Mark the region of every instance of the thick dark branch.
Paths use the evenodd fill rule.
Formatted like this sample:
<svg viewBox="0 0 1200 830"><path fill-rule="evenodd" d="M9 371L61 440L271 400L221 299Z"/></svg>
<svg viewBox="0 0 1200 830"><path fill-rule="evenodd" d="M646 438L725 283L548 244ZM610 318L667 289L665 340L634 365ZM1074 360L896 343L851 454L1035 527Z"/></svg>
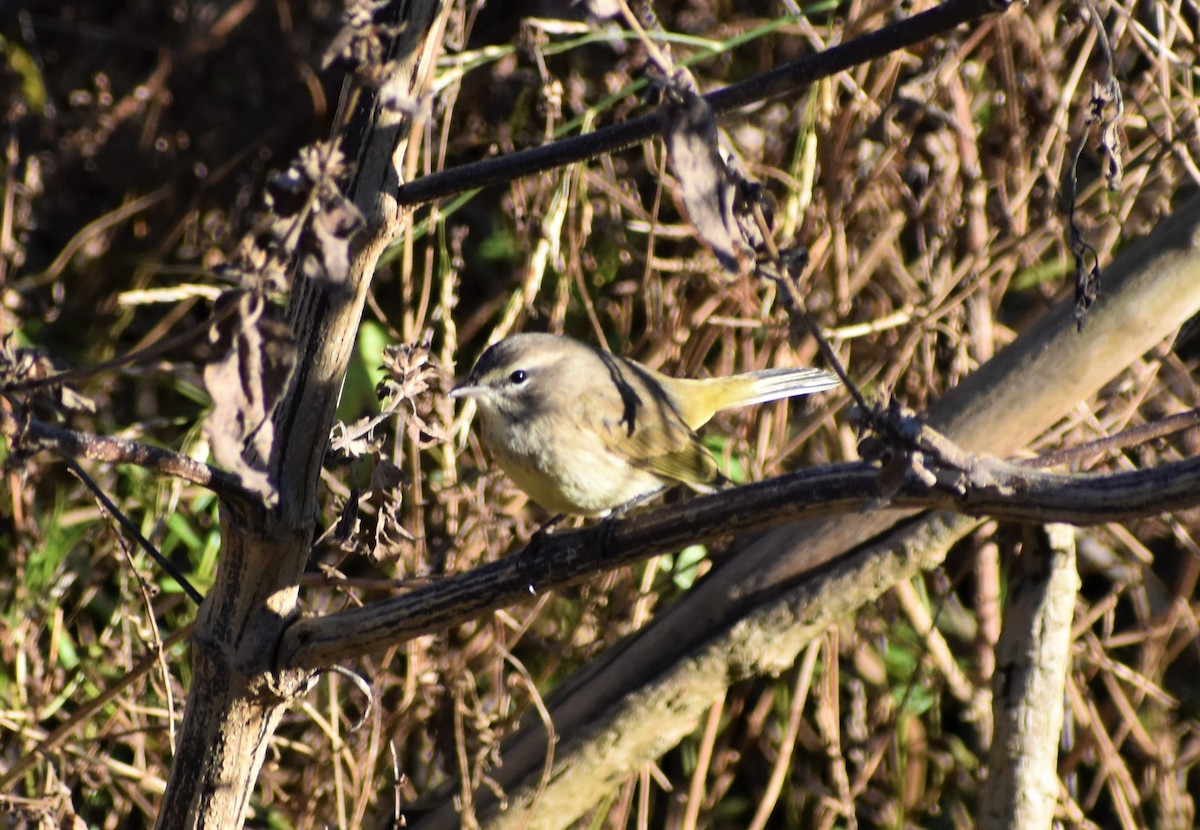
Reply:
<svg viewBox="0 0 1200 830"><path fill-rule="evenodd" d="M797 94L810 83L923 41L1007 8L1007 4L976 0L953 0L894 24L704 96L718 117L746 105L787 94ZM583 135L434 173L401 186L395 195L399 205L411 206L424 204L465 191L498 184L615 152L662 134L667 123L659 111Z"/></svg>
<svg viewBox="0 0 1200 830"><path fill-rule="evenodd" d="M299 358L287 394L262 429L273 431L274 442L267 463L268 476L278 492L278 504L271 512L223 498L221 505L221 549L217 574L197 617L191 684L171 775L156 822L156 828L240 828L271 738L291 700L308 690L305 672L270 672L270 662L288 622L297 611L298 585L308 557L318 510L320 470L336 408L379 253L402 236L408 221L389 196L396 188L412 122L404 112L384 101L418 99L426 92L450 5L437 0L395 0L374 9L383 19L385 73L382 90L358 90L349 133L341 136L341 145L354 170L344 190L366 222L347 252L348 262L327 270L328 279L297 279L289 300L288 315ZM327 225L311 242L333 232Z"/></svg>
<svg viewBox="0 0 1200 830"><path fill-rule="evenodd" d="M602 522L587 529L550 536L517 554L443 581L379 603L323 617L300 620L287 631L280 653L280 666L314 668L380 650L416 636L432 632L595 574L691 544L759 531L804 518L878 508L928 508L1019 520L1092 524L1142 517L1200 504L1200 459L1192 459L1147 470L1106 475L1048 473L978 458L979 476L928 486L910 479L888 498L881 498L879 469L859 462L797 472L624 519Z"/></svg>
<svg viewBox="0 0 1200 830"><path fill-rule="evenodd" d="M174 451L124 439L101 436L50 425L36 419L22 421L9 412L0 409L0 432L11 440L14 447L26 450L50 450L69 457L126 464L130 464L206 487L224 498L240 501L252 499L236 479L228 473Z"/></svg>

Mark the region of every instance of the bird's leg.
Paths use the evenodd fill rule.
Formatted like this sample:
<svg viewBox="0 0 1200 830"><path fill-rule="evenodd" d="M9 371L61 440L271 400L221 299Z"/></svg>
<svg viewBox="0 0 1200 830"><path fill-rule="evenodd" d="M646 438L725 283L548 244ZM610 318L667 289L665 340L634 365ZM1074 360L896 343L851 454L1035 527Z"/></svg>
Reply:
<svg viewBox="0 0 1200 830"><path fill-rule="evenodd" d="M605 522L623 517L629 511L635 507L662 493L667 488L664 486L656 490L639 495L619 505L608 512L604 517Z"/></svg>
<svg viewBox="0 0 1200 830"><path fill-rule="evenodd" d="M634 502L638 502L645 498L644 496L635 499L610 513L600 521L598 529L598 542L602 559L608 559L611 551L611 545L613 534L617 525L617 521L622 517L625 509L632 507Z"/></svg>
<svg viewBox="0 0 1200 830"><path fill-rule="evenodd" d="M547 521L532 534L529 541L528 548L534 549L544 543L555 527L563 521L566 517L566 513L558 513Z"/></svg>
<svg viewBox="0 0 1200 830"><path fill-rule="evenodd" d="M607 558L609 554L613 533L616 527L616 522L635 507L660 494L666 489L665 485L657 490L639 495L612 509L601 519L598 530L599 536L598 540L602 557Z"/></svg>

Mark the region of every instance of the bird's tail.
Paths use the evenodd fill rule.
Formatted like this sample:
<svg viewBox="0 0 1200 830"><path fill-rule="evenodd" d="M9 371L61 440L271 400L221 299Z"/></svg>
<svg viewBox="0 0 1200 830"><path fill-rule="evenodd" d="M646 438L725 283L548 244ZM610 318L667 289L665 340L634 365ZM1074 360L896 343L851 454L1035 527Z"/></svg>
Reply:
<svg viewBox="0 0 1200 830"><path fill-rule="evenodd" d="M837 376L824 370L812 368L772 368L742 374L735 377L747 381L743 393L724 405L720 409L752 405L819 392L838 386L841 382Z"/></svg>
<svg viewBox="0 0 1200 830"><path fill-rule="evenodd" d="M702 379L671 379L668 389L668 397L686 424L694 430L706 423L717 411L756 404L823 391L839 385L840 381L836 375L819 369L809 368L774 368L740 374L729 377Z"/></svg>

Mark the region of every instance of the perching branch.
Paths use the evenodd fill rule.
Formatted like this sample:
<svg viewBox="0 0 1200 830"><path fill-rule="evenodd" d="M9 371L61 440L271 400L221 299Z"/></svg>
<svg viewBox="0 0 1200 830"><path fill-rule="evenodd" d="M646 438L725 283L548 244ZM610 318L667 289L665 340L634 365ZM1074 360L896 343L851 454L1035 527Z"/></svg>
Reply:
<svg viewBox="0 0 1200 830"><path fill-rule="evenodd" d="M286 632L278 661L281 668L314 668L382 650L419 635L434 632L543 592L686 545L753 533L801 519L885 508L936 509L976 516L1088 525L1155 515L1200 504L1200 459L1192 459L1147 470L1099 475L1043 472L988 458L975 457L971 470L940 470L931 484L911 475L891 496L884 493L880 468L858 462L796 472L624 519L606 521L579 531L558 533L535 542L521 552L407 594L359 608L298 622Z"/></svg>

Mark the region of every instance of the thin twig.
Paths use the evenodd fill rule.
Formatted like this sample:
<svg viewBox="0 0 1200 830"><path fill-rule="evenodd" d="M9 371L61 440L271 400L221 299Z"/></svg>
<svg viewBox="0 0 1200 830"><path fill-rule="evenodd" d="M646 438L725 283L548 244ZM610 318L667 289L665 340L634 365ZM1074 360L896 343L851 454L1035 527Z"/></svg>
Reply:
<svg viewBox="0 0 1200 830"><path fill-rule="evenodd" d="M1134 447L1200 425L1200 408L1198 408L1124 430L1116 435L1106 436L1080 445L1022 460L1018 463L1027 466L1042 468L1059 466L1076 465L1098 456Z"/></svg>
<svg viewBox="0 0 1200 830"><path fill-rule="evenodd" d="M0 391L7 394L25 392L75 381L95 375L101 372L137 363L145 363L171 350L188 344L205 335L216 325L238 310L237 303L216 304L211 317L170 338L134 351L95 364L71 368L51 375L14 382L0 386Z"/></svg>
<svg viewBox="0 0 1200 830"><path fill-rule="evenodd" d="M202 603L204 598L190 583L179 569L150 543L90 476L72 458L68 457L63 461L101 503L105 509L171 577L175 579L187 595L198 605Z"/></svg>

